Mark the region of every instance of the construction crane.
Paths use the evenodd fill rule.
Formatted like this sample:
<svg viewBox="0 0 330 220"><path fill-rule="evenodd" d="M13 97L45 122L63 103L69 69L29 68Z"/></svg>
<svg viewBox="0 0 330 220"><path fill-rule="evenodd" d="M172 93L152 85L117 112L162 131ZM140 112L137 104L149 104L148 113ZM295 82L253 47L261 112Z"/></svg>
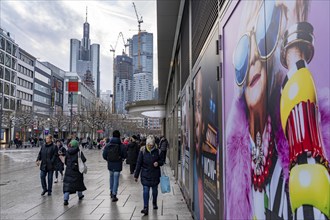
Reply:
<svg viewBox="0 0 330 220"><path fill-rule="evenodd" d="M113 54L113 59L115 56L115 54L116 48L118 44L119 39L121 38L123 42L123 44L125 48L123 52L124 54L128 54L126 52L126 47L130 45L129 44L128 41L126 44L125 41L124 37L121 31L118 35L115 45L115 46L114 48L111 44L110 47L110 52L114 53Z"/></svg>
<svg viewBox="0 0 330 220"><path fill-rule="evenodd" d="M133 4L132 2L135 11L138 23L138 30L140 34L141 30L141 23L143 23L142 15L140 19L139 18L136 8L134 1Z"/></svg>
<svg viewBox="0 0 330 220"><path fill-rule="evenodd" d="M141 72L142 71L141 60L140 55L141 57L141 23L143 23L142 15L140 19L139 18L134 2L132 2L135 12L137 18L138 26L138 72Z"/></svg>

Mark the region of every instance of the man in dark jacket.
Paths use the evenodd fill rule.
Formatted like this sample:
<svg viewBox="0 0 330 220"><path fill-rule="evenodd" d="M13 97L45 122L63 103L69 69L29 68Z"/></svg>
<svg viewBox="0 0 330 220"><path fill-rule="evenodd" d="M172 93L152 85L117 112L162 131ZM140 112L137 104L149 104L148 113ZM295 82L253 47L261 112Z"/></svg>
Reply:
<svg viewBox="0 0 330 220"><path fill-rule="evenodd" d="M118 130L114 130L116 131L113 131L113 136L110 141L105 147L103 153L103 158L107 161L108 165L108 169L110 173L110 194L113 202L114 202L118 201L117 194L118 189L120 172L122 171L122 166L123 160L127 157L127 153L126 149L122 143L121 144L120 133Z"/></svg>
<svg viewBox="0 0 330 220"><path fill-rule="evenodd" d="M48 190L48 196L51 196L52 191L53 177L53 173L54 171L56 158L58 157L58 153L53 143L52 139L52 135L48 135L46 138L46 142L44 146L42 146L39 152L36 162L39 167L40 164L40 173L41 183L43 190L41 194L41 195L45 195L45 194ZM48 177L48 189L47 187L46 178L46 174Z"/></svg>
<svg viewBox="0 0 330 220"><path fill-rule="evenodd" d="M130 165L130 174L133 174L136 166L138 156L140 149L137 142L136 141L137 138L134 134L131 138L127 148L127 156L126 163Z"/></svg>
<svg viewBox="0 0 330 220"><path fill-rule="evenodd" d="M164 165L166 162L166 157L167 151L169 144L166 138L164 137L166 136L162 136L159 143L160 152L161 160L162 158Z"/></svg>

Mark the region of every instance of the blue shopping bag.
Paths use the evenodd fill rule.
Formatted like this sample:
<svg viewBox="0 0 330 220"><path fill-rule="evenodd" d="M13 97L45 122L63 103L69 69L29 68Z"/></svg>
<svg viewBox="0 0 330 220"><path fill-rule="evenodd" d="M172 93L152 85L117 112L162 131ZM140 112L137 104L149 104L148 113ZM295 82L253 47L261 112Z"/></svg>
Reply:
<svg viewBox="0 0 330 220"><path fill-rule="evenodd" d="M171 190L170 185L170 180L168 176L164 175L163 174L160 178L161 192L164 193L170 193Z"/></svg>

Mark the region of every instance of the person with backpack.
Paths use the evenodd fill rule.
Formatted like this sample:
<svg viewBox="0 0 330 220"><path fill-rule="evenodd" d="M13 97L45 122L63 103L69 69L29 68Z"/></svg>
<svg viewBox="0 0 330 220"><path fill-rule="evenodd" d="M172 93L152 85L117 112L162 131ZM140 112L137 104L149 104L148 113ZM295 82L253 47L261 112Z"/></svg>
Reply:
<svg viewBox="0 0 330 220"><path fill-rule="evenodd" d="M161 158L162 159L164 164L166 164L166 157L167 151L169 144L166 138L164 137L166 136L162 136L159 143L160 154Z"/></svg>
<svg viewBox="0 0 330 220"><path fill-rule="evenodd" d="M136 183L140 174L141 176L141 183L143 186L143 195L144 207L141 211L144 215L148 215L148 210L150 194L150 188L152 189L153 205L153 209L158 209L157 202L158 190L158 186L160 182L161 172L160 168L163 164L163 161L160 155L157 147L155 144L155 138L150 134L147 138L145 146L141 147L139 154L135 171L134 176Z"/></svg>
<svg viewBox="0 0 330 220"><path fill-rule="evenodd" d="M127 156L126 163L130 165L130 174L133 174L135 169L138 156L140 149L140 148L137 142L136 141L137 138L134 134L131 138L127 148Z"/></svg>
<svg viewBox="0 0 330 220"><path fill-rule="evenodd" d="M120 173L122 170L122 166L123 160L127 157L127 153L126 149L122 143L121 144L120 133L117 129L113 131L113 136L110 141L105 147L102 155L104 159L105 160L106 160L108 164L108 168L110 175L110 195L112 199L112 203L118 201L117 194L119 183L119 179Z"/></svg>

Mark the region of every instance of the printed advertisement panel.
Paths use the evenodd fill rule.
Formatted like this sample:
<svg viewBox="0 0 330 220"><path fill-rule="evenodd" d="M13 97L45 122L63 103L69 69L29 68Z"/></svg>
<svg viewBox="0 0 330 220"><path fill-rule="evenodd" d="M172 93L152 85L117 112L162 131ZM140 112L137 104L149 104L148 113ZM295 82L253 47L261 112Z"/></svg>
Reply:
<svg viewBox="0 0 330 220"><path fill-rule="evenodd" d="M184 91L184 95L182 97L182 125L181 129L182 133L182 148L181 152L183 152L182 155L182 181L184 185L187 190L189 189L189 174L190 154L190 146L189 144L191 132L190 134L190 125L189 104L189 87L187 86L182 90Z"/></svg>
<svg viewBox="0 0 330 220"><path fill-rule="evenodd" d="M203 69L199 70L194 80L194 133L195 131L194 140L195 147L194 164L194 196L195 212L199 219L215 219L219 211L218 207L217 190L217 152L219 143L218 142L218 126L217 107L216 103L217 97L217 82L214 78L213 72L209 71L205 68L203 73Z"/></svg>
<svg viewBox="0 0 330 220"><path fill-rule="evenodd" d="M223 28L224 90L225 162L225 200L226 219L330 219L330 184L329 172L330 146L329 59L329 26L329 15L330 1L289 0L271 1L239 1Z"/></svg>

